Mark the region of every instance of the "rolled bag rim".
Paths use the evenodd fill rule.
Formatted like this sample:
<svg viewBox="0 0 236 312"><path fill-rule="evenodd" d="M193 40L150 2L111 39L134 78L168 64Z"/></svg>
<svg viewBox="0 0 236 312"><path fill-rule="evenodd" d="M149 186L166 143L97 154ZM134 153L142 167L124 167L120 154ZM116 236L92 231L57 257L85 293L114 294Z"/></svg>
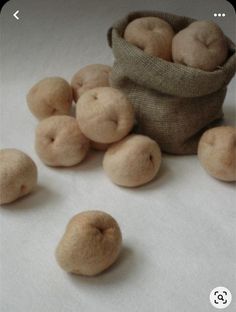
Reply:
<svg viewBox="0 0 236 312"><path fill-rule="evenodd" d="M170 23L171 19L180 19L178 32L196 20L188 17L157 11L137 11L128 14L117 22L108 30L107 35L108 44L112 48L115 59L118 59L123 69L126 76L137 83L144 86L158 91L162 93L180 97L195 97L201 97L216 92L220 89L226 87L234 75L236 70L236 45L227 37L230 55L224 64L214 71L205 71L184 65L163 60L157 57L153 57L145 53L140 49L124 40L123 33L128 23L137 18L142 17L155 16L163 19ZM171 84L173 77L173 71L175 76L175 84ZM135 71L130 71L130 64L135 67Z"/></svg>

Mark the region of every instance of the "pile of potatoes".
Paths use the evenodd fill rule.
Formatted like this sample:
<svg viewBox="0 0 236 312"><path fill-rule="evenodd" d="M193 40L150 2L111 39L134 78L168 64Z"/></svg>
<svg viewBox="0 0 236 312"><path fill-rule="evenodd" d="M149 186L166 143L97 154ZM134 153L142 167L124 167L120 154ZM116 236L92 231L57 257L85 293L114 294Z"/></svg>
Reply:
<svg viewBox="0 0 236 312"><path fill-rule="evenodd" d="M35 134L35 149L42 162L48 166L59 167L67 167L77 165L85 159L91 148L106 151L104 156L103 165L105 171L112 181L117 184L128 187L135 187L151 181L156 175L160 167L161 159L161 152L157 143L148 137L141 135L130 134L135 122L134 110L132 104L122 92L109 86L109 75L111 67L95 63L84 68L74 75L70 84L61 77L51 77L41 80L32 87L27 95L28 108L39 121ZM65 232L56 249L55 256L57 261L61 268L68 272L83 275L92 276L100 273L112 265L119 256L122 243L122 235L118 223L107 213L100 211L85 211L76 215L69 221ZM1 195L0 200L1 204L9 203L31 192L37 184L37 168L32 159L23 152L13 149L0 150L0 187ZM71 110L74 101L76 105L76 117L71 117Z"/></svg>
<svg viewBox="0 0 236 312"><path fill-rule="evenodd" d="M157 17L141 17L143 18L138 18L129 23L124 32L124 39L128 42L144 51L146 53L154 57L158 57L168 61L170 61L206 71L213 71L224 63L228 55L228 45L227 40L219 26L212 21L196 21L192 23L187 27L177 33L175 33L171 25L165 21Z"/></svg>
<svg viewBox="0 0 236 312"><path fill-rule="evenodd" d="M60 77L49 77L38 82L30 89L27 95L28 108L39 121L35 134L35 149L42 162L47 166L60 167L66 167L78 165L85 159L91 148L104 151L103 166L105 172L112 182L118 185L128 187L137 187L147 183L155 178L160 168L162 156L158 143L146 136L131 133L135 123L135 116L132 104L120 90L110 87L109 82L111 67L107 65L93 64L85 67L78 71L73 77L70 84L64 79ZM210 71L223 64L227 56L227 46L225 37L217 25L212 22L203 21L195 22L176 34L168 23L156 17L134 19L127 27L124 33L124 38L150 55L201 69ZM58 263L65 271L85 275L95 275L103 271L114 263L120 252L122 241L122 236L118 223L109 215L100 211L87 211L76 215L70 221L63 236L56 249L56 258ZM236 181L236 127L224 126L210 129L203 134L199 142L198 153L199 161L208 173L219 180L228 181ZM32 191L37 183L37 167L33 160L26 154L16 149L2 149L0 153L0 204L10 203ZM75 116L72 116L72 109L75 102Z"/></svg>
<svg viewBox="0 0 236 312"><path fill-rule="evenodd" d="M40 120L36 129L35 142L35 148L39 157L46 165L57 167L61 166L67 167L76 165L83 161L91 148L102 150L106 150L103 163L104 170L112 181L120 186L135 187L147 183L155 177L160 167L161 159L161 152L158 144L147 136L130 134L135 122L134 108L123 92L109 86L109 74L111 69L108 65L95 64L87 66L74 75L70 86L64 79L57 77L45 78L31 88L27 96L28 105L32 113ZM72 98L76 103L76 117L69 116L72 105Z"/></svg>

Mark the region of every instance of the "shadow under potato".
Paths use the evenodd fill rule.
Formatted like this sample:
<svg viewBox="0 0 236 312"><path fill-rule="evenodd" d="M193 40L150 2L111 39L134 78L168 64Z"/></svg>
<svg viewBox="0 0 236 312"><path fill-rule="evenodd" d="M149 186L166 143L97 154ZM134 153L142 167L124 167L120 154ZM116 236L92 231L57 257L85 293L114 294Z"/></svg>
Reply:
<svg viewBox="0 0 236 312"><path fill-rule="evenodd" d="M102 165L103 153L99 153L96 151L90 150L88 154L80 163L73 166L67 167L55 167L49 166L47 167L53 170L59 171L76 172L89 171L93 172L93 170L94 170L101 167Z"/></svg>
<svg viewBox="0 0 236 312"><path fill-rule="evenodd" d="M130 277L130 275L135 275L135 271L137 270L138 264L138 258L135 253L134 250L129 247L124 245L118 258L116 262L110 267L106 270L97 275L93 276L85 276L73 274L68 274L69 277L74 284L82 285L97 286L121 283Z"/></svg>
<svg viewBox="0 0 236 312"><path fill-rule="evenodd" d="M24 211L28 209L37 208L46 206L43 204L51 202L58 201L60 200L60 194L56 193L47 187L43 187L45 186L39 184L39 185L36 186L32 192L18 199L11 203L1 205L1 207L10 211L16 211L14 210L20 211Z"/></svg>

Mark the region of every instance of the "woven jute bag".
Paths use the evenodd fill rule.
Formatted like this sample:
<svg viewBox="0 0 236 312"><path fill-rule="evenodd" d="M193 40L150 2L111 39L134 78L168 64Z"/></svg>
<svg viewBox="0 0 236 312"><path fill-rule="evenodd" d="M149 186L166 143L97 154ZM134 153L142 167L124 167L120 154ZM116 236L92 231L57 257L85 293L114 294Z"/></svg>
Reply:
<svg viewBox="0 0 236 312"><path fill-rule="evenodd" d="M235 45L227 38L229 45L229 52L227 60L223 65L218 67L215 71L209 72L166 61L162 59L145 54L142 50L127 42L123 38L124 31L127 25L133 20L140 17L155 16L163 19L171 25L176 33L186 27L195 20L190 18L161 12L151 11L145 11L141 12L133 12L117 22L108 30L108 42L113 52L115 59L110 79L111 86L121 89L128 97L133 104L135 109L137 123L136 132L148 135L159 143L164 152L175 154L196 154L198 141L202 133L207 129L218 124L223 118L222 106L226 93L226 87L234 75L236 70L236 60Z"/></svg>

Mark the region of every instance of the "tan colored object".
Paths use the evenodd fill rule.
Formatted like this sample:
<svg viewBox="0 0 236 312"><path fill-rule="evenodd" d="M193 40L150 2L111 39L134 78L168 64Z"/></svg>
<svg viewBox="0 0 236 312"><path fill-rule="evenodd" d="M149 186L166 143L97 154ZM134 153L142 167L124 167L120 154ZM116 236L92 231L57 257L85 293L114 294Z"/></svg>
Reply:
<svg viewBox="0 0 236 312"><path fill-rule="evenodd" d="M120 252L122 241L122 235L118 223L107 213L100 211L85 211L74 216L67 225L66 230L62 238L57 247L55 255L58 263L62 269L68 272L83 275L92 276L100 273L112 265L116 260Z"/></svg>
<svg viewBox="0 0 236 312"><path fill-rule="evenodd" d="M129 23L125 30L124 35L124 39L128 42L136 46L141 49L146 53L153 56L161 58L170 62L172 58L171 52L172 46L172 39L175 34L170 24L163 20L157 17L144 17L136 19Z"/></svg>
<svg viewBox="0 0 236 312"><path fill-rule="evenodd" d="M136 187L147 183L153 179L156 175L159 170L161 162L161 152L159 147L157 143L153 140L148 137L141 135L130 135L124 139L119 142L112 145L107 151L104 156L103 167L105 171L108 176L114 183L122 186L131 187Z"/></svg>
<svg viewBox="0 0 236 312"><path fill-rule="evenodd" d="M16 149L2 149L0 152L0 204L5 204L10 203L14 201L19 198L24 196L31 192L37 183L37 169L36 165L32 159L27 155L21 151Z"/></svg>
<svg viewBox="0 0 236 312"><path fill-rule="evenodd" d="M68 116L52 116L40 122L36 130L36 138L35 145L36 151L41 160L47 165L52 166L72 166L77 164L81 162L86 156L89 149L89 141L83 134L80 130L79 126L75 118Z"/></svg>
<svg viewBox="0 0 236 312"><path fill-rule="evenodd" d="M91 89L98 87L108 87L109 85L109 76L111 71L111 67L107 65L99 64L92 64L86 66L80 70L74 75L72 79L71 84L73 91L73 93L74 101L77 102L80 96L85 92Z"/></svg>
<svg viewBox="0 0 236 312"><path fill-rule="evenodd" d="M203 134L200 140L198 147L198 157L203 168L212 176L220 180L231 182L236 180L236 127L223 126L210 129Z"/></svg>
<svg viewBox="0 0 236 312"><path fill-rule="evenodd" d="M134 123L134 111L132 105L121 91L110 87L100 87L88 91L81 96L78 101L76 107L76 117L82 132L91 140L102 143L111 143L120 140L130 132Z"/></svg>
<svg viewBox="0 0 236 312"><path fill-rule="evenodd" d="M27 100L28 106L33 115L34 115L40 120L55 115L68 115L70 111L72 103L72 89L68 82L62 78L58 77L50 77L42 80L37 83L32 87L27 95Z"/></svg>
<svg viewBox="0 0 236 312"><path fill-rule="evenodd" d="M135 110L135 116L137 121L137 125L134 129L135 132L147 135L158 142L162 151L174 154L196 154L197 150L198 142L203 132L211 127L219 125L223 116L222 107L226 93L227 86L236 72L236 46L228 37L229 54L225 63L217 70L210 72L152 57L138 49L124 40L123 35L126 27L131 21L141 17L156 16L163 19L170 24L176 33L177 33L195 21L190 18L157 11L142 11L140 12L132 12L119 20L108 30L108 40L109 44L112 48L115 60L110 79L111 86L120 89L128 98L131 102Z"/></svg>
<svg viewBox="0 0 236 312"><path fill-rule="evenodd" d="M172 46L172 55L174 62L201 69L207 71L214 71L216 68L224 63L228 55L228 45L225 37L222 31L218 25L211 21L198 21L191 23L188 27L177 33L173 39Z"/></svg>

